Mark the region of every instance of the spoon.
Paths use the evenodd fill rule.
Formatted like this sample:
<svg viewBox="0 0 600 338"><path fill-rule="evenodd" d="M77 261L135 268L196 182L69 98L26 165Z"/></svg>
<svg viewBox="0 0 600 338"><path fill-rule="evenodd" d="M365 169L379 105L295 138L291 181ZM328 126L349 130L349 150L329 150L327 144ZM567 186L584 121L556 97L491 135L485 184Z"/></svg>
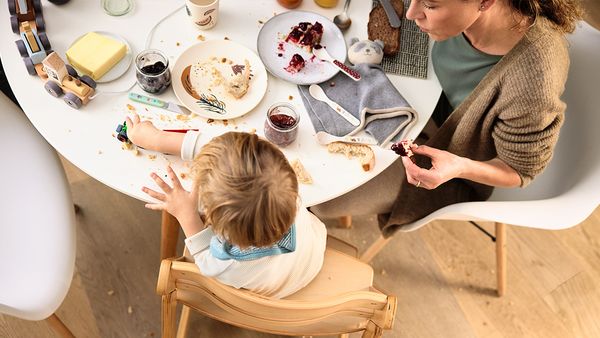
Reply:
<svg viewBox="0 0 600 338"><path fill-rule="evenodd" d="M327 145L334 142L356 143L361 144L377 145L378 144L376 140L370 137L366 136L344 136L340 137L332 135L323 131L320 131L316 133L317 142L322 145Z"/></svg>
<svg viewBox="0 0 600 338"><path fill-rule="evenodd" d="M333 65L351 78L355 81L359 81L361 79L361 75L356 70L352 69L340 61L332 57L326 50L322 45L318 44L313 47L313 53L318 59L329 62Z"/></svg>
<svg viewBox="0 0 600 338"><path fill-rule="evenodd" d="M342 30L348 29L351 24L351 19L348 17L347 12L351 0L346 0L343 11L342 13L335 16L333 21L336 26Z"/></svg>

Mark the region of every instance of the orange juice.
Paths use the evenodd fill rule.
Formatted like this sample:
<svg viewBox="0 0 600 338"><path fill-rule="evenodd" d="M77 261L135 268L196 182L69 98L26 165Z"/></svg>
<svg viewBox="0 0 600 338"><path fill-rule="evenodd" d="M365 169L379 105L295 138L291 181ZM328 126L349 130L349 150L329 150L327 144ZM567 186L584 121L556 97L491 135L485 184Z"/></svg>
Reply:
<svg viewBox="0 0 600 338"><path fill-rule="evenodd" d="M322 7L328 8L337 6L338 0L314 0L316 4Z"/></svg>

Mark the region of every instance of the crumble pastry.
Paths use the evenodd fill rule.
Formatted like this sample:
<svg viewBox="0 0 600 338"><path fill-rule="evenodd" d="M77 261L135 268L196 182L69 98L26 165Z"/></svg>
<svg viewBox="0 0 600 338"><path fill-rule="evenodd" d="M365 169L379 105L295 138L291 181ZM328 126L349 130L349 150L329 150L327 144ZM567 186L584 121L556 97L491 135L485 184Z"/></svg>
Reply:
<svg viewBox="0 0 600 338"><path fill-rule="evenodd" d="M328 145L328 151L334 153L340 153L345 155L349 158L357 157L360 161L362 167L364 171L369 171L374 167L375 163L375 156L373 150L369 146L362 144L355 144L340 142L333 142Z"/></svg>
<svg viewBox="0 0 600 338"><path fill-rule="evenodd" d="M312 178L300 161L299 159L294 159L290 164L296 175L299 182L299 183L306 184L312 184L313 182Z"/></svg>

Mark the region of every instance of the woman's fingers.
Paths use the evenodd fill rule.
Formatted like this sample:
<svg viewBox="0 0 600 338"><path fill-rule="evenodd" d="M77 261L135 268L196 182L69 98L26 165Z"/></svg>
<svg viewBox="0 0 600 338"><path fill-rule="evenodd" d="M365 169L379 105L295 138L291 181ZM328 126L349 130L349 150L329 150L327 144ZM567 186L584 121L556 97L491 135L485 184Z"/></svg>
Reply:
<svg viewBox="0 0 600 338"><path fill-rule="evenodd" d="M155 173L151 173L151 177L160 188L166 193L170 193L172 189L166 182Z"/></svg>
<svg viewBox="0 0 600 338"><path fill-rule="evenodd" d="M165 208L164 204L154 203L148 203L144 205L147 209L156 210L165 210Z"/></svg>
<svg viewBox="0 0 600 338"><path fill-rule="evenodd" d="M166 195L162 193L160 193L147 187L143 187L142 190L144 192L148 195L158 200L162 201L166 201Z"/></svg>

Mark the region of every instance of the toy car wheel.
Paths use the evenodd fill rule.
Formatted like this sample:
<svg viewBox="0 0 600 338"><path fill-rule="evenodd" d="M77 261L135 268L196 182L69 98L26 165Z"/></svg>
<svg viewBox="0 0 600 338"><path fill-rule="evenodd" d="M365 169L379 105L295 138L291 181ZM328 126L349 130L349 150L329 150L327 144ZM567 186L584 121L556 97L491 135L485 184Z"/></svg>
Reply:
<svg viewBox="0 0 600 338"><path fill-rule="evenodd" d="M39 33L38 36L42 45L46 51L52 48L51 47L51 46L48 38L45 32L41 32L43 33Z"/></svg>
<svg viewBox="0 0 600 338"><path fill-rule="evenodd" d="M18 34L20 33L19 29L19 25L18 18L16 15L12 15L10 18L11 26L13 33Z"/></svg>
<svg viewBox="0 0 600 338"><path fill-rule="evenodd" d="M56 5L62 5L70 1L68 0L50 0L48 1Z"/></svg>
<svg viewBox="0 0 600 338"><path fill-rule="evenodd" d="M41 13L36 13L35 21L37 29L38 34L45 31L45 23L43 17Z"/></svg>
<svg viewBox="0 0 600 338"><path fill-rule="evenodd" d="M74 94L72 93L67 93L63 99L69 106L75 109L79 109L82 105L82 100Z"/></svg>
<svg viewBox="0 0 600 338"><path fill-rule="evenodd" d="M8 4L9 12L10 15L15 15L16 13L16 0L8 0Z"/></svg>
<svg viewBox="0 0 600 338"><path fill-rule="evenodd" d="M25 64L27 70L30 75L36 75L36 71L33 62L30 57L24 57L23 60Z"/></svg>
<svg viewBox="0 0 600 338"><path fill-rule="evenodd" d="M33 0L33 6L36 13L41 13L42 11L42 7L41 0Z"/></svg>
<svg viewBox="0 0 600 338"><path fill-rule="evenodd" d="M47 56L51 54L53 51L52 49L48 49L47 51L46 49L46 54Z"/></svg>
<svg viewBox="0 0 600 338"><path fill-rule="evenodd" d="M84 83L93 89L95 89L97 85L95 81L90 77L88 75L84 75L79 78L79 79Z"/></svg>
<svg viewBox="0 0 600 338"><path fill-rule="evenodd" d="M75 78L79 78L79 76L77 72L72 66L67 64L66 66L68 74L73 77Z"/></svg>
<svg viewBox="0 0 600 338"><path fill-rule="evenodd" d="M25 45L24 41L20 40L16 40L18 41L15 41L16 45L21 56L22 57L27 57L28 55L27 49Z"/></svg>
<svg viewBox="0 0 600 338"><path fill-rule="evenodd" d="M63 90L62 89L58 84L52 81L47 81L45 85L44 86L45 90L51 95L55 97L59 97L63 94Z"/></svg>

